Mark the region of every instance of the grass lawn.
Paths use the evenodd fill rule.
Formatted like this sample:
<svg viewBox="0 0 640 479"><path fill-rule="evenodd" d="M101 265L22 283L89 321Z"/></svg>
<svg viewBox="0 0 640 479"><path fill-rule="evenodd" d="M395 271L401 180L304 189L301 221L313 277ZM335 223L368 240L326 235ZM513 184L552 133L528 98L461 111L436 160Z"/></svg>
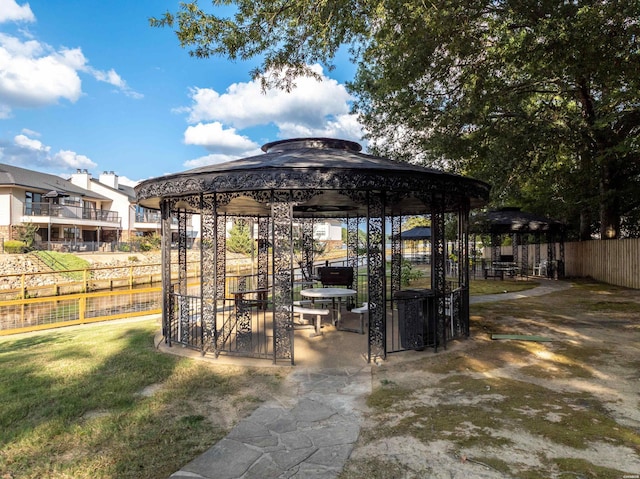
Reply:
<svg viewBox="0 0 640 479"><path fill-rule="evenodd" d="M230 428L229 409L242 416L258 406L262 399L257 391L277 391L284 376L281 370L268 368L222 367L160 353L154 349L153 337L158 328L155 320L62 329L0 339L0 478L155 478L167 477L224 436Z"/></svg>
<svg viewBox="0 0 640 479"><path fill-rule="evenodd" d="M373 369L373 393L366 399L370 410L355 449L339 479L368 479L444 477L467 477L537 479L557 478L614 479L637 476L640 471L640 424L638 412L640 356L640 291L625 289L584 280L573 283L570 289L538 297L471 305L471 338L450 343L448 349L432 355L397 357ZM509 340L492 340L492 332L547 337L549 342Z"/></svg>

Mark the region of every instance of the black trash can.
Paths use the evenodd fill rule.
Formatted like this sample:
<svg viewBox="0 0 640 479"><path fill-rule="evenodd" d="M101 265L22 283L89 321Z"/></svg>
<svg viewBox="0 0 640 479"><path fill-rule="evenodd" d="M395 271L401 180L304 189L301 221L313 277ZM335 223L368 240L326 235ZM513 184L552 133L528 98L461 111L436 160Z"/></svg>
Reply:
<svg viewBox="0 0 640 479"><path fill-rule="evenodd" d="M426 346L433 346L436 344L435 323L435 293L431 290L425 289L398 290L394 295L394 301L397 306L398 316L398 323L400 344L403 349L423 350Z"/></svg>

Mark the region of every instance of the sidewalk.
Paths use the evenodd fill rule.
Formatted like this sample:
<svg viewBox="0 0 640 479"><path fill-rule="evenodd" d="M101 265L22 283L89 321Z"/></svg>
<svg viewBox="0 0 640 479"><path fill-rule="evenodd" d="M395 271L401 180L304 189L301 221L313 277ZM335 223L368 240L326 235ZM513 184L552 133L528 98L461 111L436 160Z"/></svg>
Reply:
<svg viewBox="0 0 640 479"><path fill-rule="evenodd" d="M243 419L225 438L170 477L174 479L260 479L279 478L324 479L334 478L340 473L358 438L364 398L371 392L371 370L369 364L358 367L330 370L297 370L290 374L286 381L291 381L297 397L286 403L271 402L262 405L247 418Z"/></svg>
<svg viewBox="0 0 640 479"><path fill-rule="evenodd" d="M540 296L567 289L571 287L571 283L566 281L560 281L536 278L536 279L541 285L534 288L517 292L487 295L481 296L470 296L470 304L475 304L499 301L512 300Z"/></svg>
<svg viewBox="0 0 640 479"><path fill-rule="evenodd" d="M289 387L294 393L291 397L264 403L248 417L240 421L227 436L201 455L170 476L171 479L335 479L342 470L354 447L360 432L360 423L365 407L365 398L372 392L371 364L353 362L352 366L341 368L324 368L296 367L288 377ZM509 300L543 295L569 288L571 284L563 281L542 280L539 287L519 292L471 297L470 304Z"/></svg>

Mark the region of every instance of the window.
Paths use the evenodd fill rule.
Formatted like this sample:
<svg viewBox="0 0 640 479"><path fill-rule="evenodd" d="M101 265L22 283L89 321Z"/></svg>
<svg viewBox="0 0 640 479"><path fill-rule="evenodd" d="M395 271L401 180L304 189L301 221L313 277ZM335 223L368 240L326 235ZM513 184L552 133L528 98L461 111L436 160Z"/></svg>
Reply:
<svg viewBox="0 0 640 479"><path fill-rule="evenodd" d="M43 204L42 194L29 191L25 192L25 215L48 215L48 205Z"/></svg>

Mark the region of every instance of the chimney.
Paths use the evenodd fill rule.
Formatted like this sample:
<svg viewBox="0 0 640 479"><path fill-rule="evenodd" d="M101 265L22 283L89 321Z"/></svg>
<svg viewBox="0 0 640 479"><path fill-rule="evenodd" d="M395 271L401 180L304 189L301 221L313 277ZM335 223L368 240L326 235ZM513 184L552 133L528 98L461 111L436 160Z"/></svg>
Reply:
<svg viewBox="0 0 640 479"><path fill-rule="evenodd" d="M99 182L107 186L117 190L118 188L118 176L112 171L103 171L99 178Z"/></svg>
<svg viewBox="0 0 640 479"><path fill-rule="evenodd" d="M72 174L70 179L71 183L84 189L90 190L90 181L91 175L87 169L81 169L77 168L75 173Z"/></svg>

